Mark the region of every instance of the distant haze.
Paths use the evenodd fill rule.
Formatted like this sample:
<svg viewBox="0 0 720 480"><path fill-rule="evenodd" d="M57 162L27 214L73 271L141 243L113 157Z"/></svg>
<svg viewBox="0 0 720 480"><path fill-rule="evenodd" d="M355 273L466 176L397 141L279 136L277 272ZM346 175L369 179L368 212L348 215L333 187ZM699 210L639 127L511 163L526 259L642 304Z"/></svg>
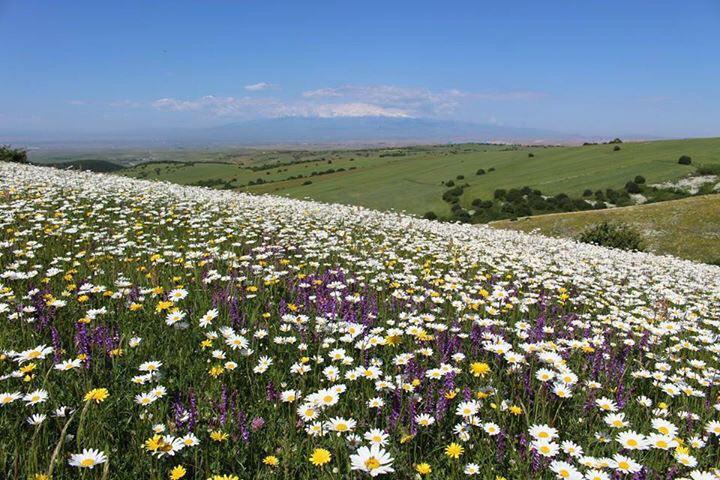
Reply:
<svg viewBox="0 0 720 480"><path fill-rule="evenodd" d="M431 144L472 142L495 143L550 144L578 144L587 141L605 141L611 138L592 137L540 129L482 124L468 122L426 119L362 116L358 117L316 118L310 117L286 117L235 122L216 127L196 128L162 128L130 130L113 133L80 134L68 132L16 135L0 139L0 144L4 141L39 148L57 147L62 148L133 147L268 146L335 146ZM651 137L629 136L626 140L651 140Z"/></svg>

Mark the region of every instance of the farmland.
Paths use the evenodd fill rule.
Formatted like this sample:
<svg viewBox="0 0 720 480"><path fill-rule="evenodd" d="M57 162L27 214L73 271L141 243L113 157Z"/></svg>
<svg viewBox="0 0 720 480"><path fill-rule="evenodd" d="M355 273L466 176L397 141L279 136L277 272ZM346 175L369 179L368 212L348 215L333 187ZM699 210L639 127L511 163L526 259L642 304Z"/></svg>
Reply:
<svg viewBox="0 0 720 480"><path fill-rule="evenodd" d="M490 478L631 478L710 479L719 466L720 268L647 254L627 252L487 227L436 222L366 209L135 180L122 177L10 164L0 164L0 432L0 475L7 479L237 479Z"/></svg>
<svg viewBox="0 0 720 480"><path fill-rule="evenodd" d="M448 181L465 186L459 204L470 210L474 199L490 200L497 188L509 189L529 186L547 195L566 194L579 197L586 189L620 188L637 175L642 175L651 183L676 180L694 172L697 165L720 164L720 138L624 143L616 150L616 145L594 145L574 147L532 147L468 144L449 146L283 153L261 152L241 162L203 164L199 162L186 164L160 163L136 166L123 171L124 175L136 178L164 180L186 184L197 182L255 193L269 193L296 198L308 198L326 202L358 205L381 210L393 209L419 215L432 211L442 217L450 214L450 206L442 197ZM677 161L682 154L693 157L693 165L680 165ZM477 175L481 168L487 173Z"/></svg>

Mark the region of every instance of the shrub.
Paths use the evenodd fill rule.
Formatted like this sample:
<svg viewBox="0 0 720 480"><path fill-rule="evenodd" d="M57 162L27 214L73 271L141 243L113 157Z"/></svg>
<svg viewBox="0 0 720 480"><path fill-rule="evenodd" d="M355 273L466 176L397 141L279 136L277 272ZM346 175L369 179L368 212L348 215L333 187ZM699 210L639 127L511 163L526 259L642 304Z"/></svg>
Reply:
<svg viewBox="0 0 720 480"><path fill-rule="evenodd" d="M424 218L428 220L436 220L438 217L436 213L432 211L429 211L425 213L423 217Z"/></svg>
<svg viewBox="0 0 720 480"><path fill-rule="evenodd" d="M706 165L697 167L696 172L699 175L720 175L720 164L712 164L710 165Z"/></svg>
<svg viewBox="0 0 720 480"><path fill-rule="evenodd" d="M455 182L453 180L449 180L445 182L445 185L448 187L453 187L455 186Z"/></svg>
<svg viewBox="0 0 720 480"><path fill-rule="evenodd" d="M636 194L641 192L642 191L639 185L633 181L631 181L626 183L625 188L628 193Z"/></svg>
<svg viewBox="0 0 720 480"><path fill-rule="evenodd" d="M620 138L616 138L611 141L607 143L614 144L619 144L623 143L621 139Z"/></svg>
<svg viewBox="0 0 720 480"><path fill-rule="evenodd" d="M0 161L28 164L27 151L23 149L12 148L8 145L0 145Z"/></svg>
<svg viewBox="0 0 720 480"><path fill-rule="evenodd" d="M634 178L634 182L637 184L642 184L646 183L646 178L640 175L638 175Z"/></svg>
<svg viewBox="0 0 720 480"><path fill-rule="evenodd" d="M533 158L535 155L533 153L529 153L528 156L529 158Z"/></svg>
<svg viewBox="0 0 720 480"><path fill-rule="evenodd" d="M686 155L682 155L678 160L678 163L684 165L690 165L692 161L691 157Z"/></svg>
<svg viewBox="0 0 720 480"><path fill-rule="evenodd" d="M306 181L301 184L303 185L309 185L313 183L311 180L306 180Z"/></svg>
<svg viewBox="0 0 720 480"><path fill-rule="evenodd" d="M464 179L464 175L458 175L457 174L456 179L460 180Z"/></svg>
<svg viewBox="0 0 720 480"><path fill-rule="evenodd" d="M615 222L605 221L588 227L576 238L581 242L598 245L606 247L628 250L643 251L644 249L642 236L639 231L627 224L620 222Z"/></svg>
<svg viewBox="0 0 720 480"><path fill-rule="evenodd" d="M481 168L477 170L476 175L483 175L487 172L483 169Z"/></svg>
<svg viewBox="0 0 720 480"><path fill-rule="evenodd" d="M494 198L497 199L504 199L507 193L505 189L496 189L494 192Z"/></svg>
<svg viewBox="0 0 720 480"><path fill-rule="evenodd" d="M615 147L614 145L613 151L620 151L621 149L621 147L617 145Z"/></svg>
<svg viewBox="0 0 720 480"><path fill-rule="evenodd" d="M583 193L583 197L588 197L593 195L593 193L591 189L585 189Z"/></svg>

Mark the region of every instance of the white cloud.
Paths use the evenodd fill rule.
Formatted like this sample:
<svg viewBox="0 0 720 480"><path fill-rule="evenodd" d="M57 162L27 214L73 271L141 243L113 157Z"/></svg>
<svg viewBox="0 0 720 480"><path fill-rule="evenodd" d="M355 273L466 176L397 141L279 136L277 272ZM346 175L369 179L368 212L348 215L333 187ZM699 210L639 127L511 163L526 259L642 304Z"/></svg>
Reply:
<svg viewBox="0 0 720 480"><path fill-rule="evenodd" d="M335 117L355 117L372 116L395 117L410 117L411 115L407 112L399 109L382 107L377 105L365 103L341 103L339 104L322 104L314 106L312 110L315 116L326 118Z"/></svg>
<svg viewBox="0 0 720 480"><path fill-rule="evenodd" d="M516 91L475 93L452 89L436 91L424 88L412 87L402 87L390 85L372 85L368 86L346 85L341 87L331 88L323 88L315 90L307 91L302 94L304 98L314 100L320 99L349 101L375 104L387 108L396 108L418 116L451 114L461 103L471 101L526 101L538 99L547 95L543 93L531 91Z"/></svg>
<svg viewBox="0 0 720 480"><path fill-rule="evenodd" d="M519 91L484 93L473 93L452 89L437 91L421 88L410 88L387 85L364 86L347 85L335 88L324 88L303 92L300 98L281 100L274 98L260 98L252 96L236 97L229 96L225 97L209 95L195 99L160 98L149 105L158 110L177 112L196 112L215 116L252 118L256 117L309 116L328 118L337 117L383 116L388 117L428 117L450 115L462 104L470 102L495 101L527 101L541 98L545 94L529 91ZM260 83L246 86L246 90L257 91L267 88L270 84Z"/></svg>
<svg viewBox="0 0 720 480"><path fill-rule="evenodd" d="M143 106L144 105L140 102L129 100L118 100L109 103L109 106L117 108L139 108Z"/></svg>
<svg viewBox="0 0 720 480"><path fill-rule="evenodd" d="M248 91L260 91L268 89L272 87L273 85L269 83L263 82L247 85L243 88Z"/></svg>
<svg viewBox="0 0 720 480"><path fill-rule="evenodd" d="M325 118L347 116L353 117L368 116L405 117L411 116L408 112L401 109L385 107L373 104L359 102L337 103L317 103L304 101L298 102L283 102L273 99L259 99L248 97L220 97L210 95L192 100L183 100L171 98L161 98L151 103L152 107L159 110L178 112L204 112L219 116L250 117L270 117L293 116L321 117Z"/></svg>

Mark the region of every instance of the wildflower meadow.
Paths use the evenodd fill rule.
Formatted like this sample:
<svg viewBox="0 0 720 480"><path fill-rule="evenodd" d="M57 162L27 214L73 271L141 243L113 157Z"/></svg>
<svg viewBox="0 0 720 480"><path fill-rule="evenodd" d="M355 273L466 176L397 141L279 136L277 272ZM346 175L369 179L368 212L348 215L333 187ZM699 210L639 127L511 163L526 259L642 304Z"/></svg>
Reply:
<svg viewBox="0 0 720 480"><path fill-rule="evenodd" d="M717 479L720 472L720 267L483 227L431 222L395 213L135 180L114 176L2 163L0 167L0 478L11 480L84 479L360 479L373 477L407 479Z"/></svg>

